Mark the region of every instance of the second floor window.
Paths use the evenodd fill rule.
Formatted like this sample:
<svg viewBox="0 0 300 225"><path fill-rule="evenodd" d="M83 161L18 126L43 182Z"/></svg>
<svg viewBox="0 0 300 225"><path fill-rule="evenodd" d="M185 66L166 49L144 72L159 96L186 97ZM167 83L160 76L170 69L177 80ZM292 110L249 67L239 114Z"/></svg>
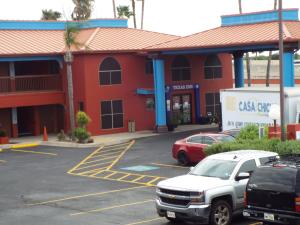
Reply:
<svg viewBox="0 0 300 225"><path fill-rule="evenodd" d="M183 56L178 56L173 60L171 68L172 74L172 81L186 81L191 80L191 69L189 61Z"/></svg>
<svg viewBox="0 0 300 225"><path fill-rule="evenodd" d="M218 57L217 55L212 55L208 56L205 62L204 68L205 72L204 70L205 75L205 79L211 79L222 78L222 66L221 62Z"/></svg>
<svg viewBox="0 0 300 225"><path fill-rule="evenodd" d="M121 69L120 65L114 58L110 57L104 59L100 66L99 75L100 81L100 85L106 85L121 84Z"/></svg>

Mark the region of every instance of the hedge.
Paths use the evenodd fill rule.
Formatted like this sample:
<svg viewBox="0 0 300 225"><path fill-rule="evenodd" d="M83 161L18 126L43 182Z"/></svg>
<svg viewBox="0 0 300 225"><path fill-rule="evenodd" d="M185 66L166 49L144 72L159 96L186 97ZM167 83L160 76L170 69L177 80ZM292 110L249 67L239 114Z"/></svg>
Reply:
<svg viewBox="0 0 300 225"><path fill-rule="evenodd" d="M282 142L278 139L256 139L252 140L239 140L231 142L215 144L208 147L205 150L206 155L209 155L223 152L239 150L264 150L269 151L276 152L280 155L289 154L300 154L300 141L290 141Z"/></svg>

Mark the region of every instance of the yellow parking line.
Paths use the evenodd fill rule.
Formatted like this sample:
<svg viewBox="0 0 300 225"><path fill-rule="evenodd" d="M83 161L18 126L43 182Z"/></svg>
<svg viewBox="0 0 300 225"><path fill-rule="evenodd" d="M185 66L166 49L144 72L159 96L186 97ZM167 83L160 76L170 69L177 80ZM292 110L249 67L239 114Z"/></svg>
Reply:
<svg viewBox="0 0 300 225"><path fill-rule="evenodd" d="M113 157L109 157L95 160L91 161L88 161L82 164L83 165L90 164L94 162L105 161L105 160L114 158L114 155Z"/></svg>
<svg viewBox="0 0 300 225"><path fill-rule="evenodd" d="M83 167L80 167L73 171L75 171L80 170L92 167L97 166L108 164L114 161L112 159L111 161L99 163L87 166Z"/></svg>
<svg viewBox="0 0 300 225"><path fill-rule="evenodd" d="M146 183L148 185L152 185L152 183L160 179L160 177L157 177L152 180Z"/></svg>
<svg viewBox="0 0 300 225"><path fill-rule="evenodd" d="M165 218L159 217L157 218L146 220L141 221L128 224L125 225L134 225L146 223L159 220L163 220Z"/></svg>
<svg viewBox="0 0 300 225"><path fill-rule="evenodd" d="M153 202L156 200L151 199L149 200L147 200L138 202L130 203L119 205L117 205L109 207L96 209L83 212L73 213L69 215L71 216L83 215L85 214L94 213L108 210L118 208L124 207L128 206L137 205L149 202Z"/></svg>
<svg viewBox="0 0 300 225"><path fill-rule="evenodd" d="M109 148L105 149L105 151L102 150L100 153L110 152L115 151L119 151L124 150L124 148L125 146L121 148L120 147L116 148Z"/></svg>
<svg viewBox="0 0 300 225"><path fill-rule="evenodd" d="M141 176L131 181L134 182L135 182L145 177L145 175L141 175Z"/></svg>
<svg viewBox="0 0 300 225"><path fill-rule="evenodd" d="M106 171L104 170L108 167L101 167L103 168L98 168L94 170L90 170L78 173L75 174L77 175L81 175L90 174L89 176L92 177L96 174L98 174L104 171ZM90 173L94 173L92 174Z"/></svg>
<svg viewBox="0 0 300 225"><path fill-rule="evenodd" d="M125 178L131 175L129 174L127 174L117 179L119 181L120 181Z"/></svg>
<svg viewBox="0 0 300 225"><path fill-rule="evenodd" d="M112 173L104 177L104 178L108 178L118 173L116 172L112 172ZM110 172L111 172L111 171L110 170Z"/></svg>
<svg viewBox="0 0 300 225"><path fill-rule="evenodd" d="M56 153L52 153L40 152L27 150L23 150L11 149L11 151L18 152L30 153L37 154L41 154L48 155L57 156L57 154Z"/></svg>
<svg viewBox="0 0 300 225"><path fill-rule="evenodd" d="M135 142L134 140L130 142L130 143L126 148L117 158L109 167L108 169L111 169L121 158L133 145Z"/></svg>
<svg viewBox="0 0 300 225"><path fill-rule="evenodd" d="M100 147L93 152L93 153L88 156L78 164L74 167L67 172L71 172L75 170L79 167L81 166L79 165L81 165L94 155L101 150L104 146L102 146Z"/></svg>
<svg viewBox="0 0 300 225"><path fill-rule="evenodd" d="M171 167L178 168L187 169L188 167L174 165L164 164L156 163L152 163L150 164L160 166Z"/></svg>
<svg viewBox="0 0 300 225"><path fill-rule="evenodd" d="M73 196L57 199L55 199L47 201L35 203L27 204L26 205L30 206L41 205L51 203L61 202L64 201L76 199L87 197L96 196L101 196L107 194L120 192L125 191L142 188L146 188L149 186L137 186L135 187L126 188L122 189L118 189L102 192L92 193L81 195Z"/></svg>
<svg viewBox="0 0 300 225"><path fill-rule="evenodd" d="M119 156L118 152L112 152L110 153L101 154L103 153L100 154L100 153L93 156L92 158L96 158L108 156L115 155L115 157Z"/></svg>

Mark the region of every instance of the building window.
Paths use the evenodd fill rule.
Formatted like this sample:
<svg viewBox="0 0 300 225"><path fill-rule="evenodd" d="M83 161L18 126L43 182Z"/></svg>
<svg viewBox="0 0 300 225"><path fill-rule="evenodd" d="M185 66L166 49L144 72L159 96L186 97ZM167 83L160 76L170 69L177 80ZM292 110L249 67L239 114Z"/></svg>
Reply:
<svg viewBox="0 0 300 225"><path fill-rule="evenodd" d="M101 113L102 129L122 128L123 126L123 105L122 100L114 100L112 101L102 101L101 104Z"/></svg>
<svg viewBox="0 0 300 225"><path fill-rule="evenodd" d="M119 64L114 58L110 57L104 59L100 66L99 74L100 78L100 85L106 85L121 84L121 68Z"/></svg>
<svg viewBox="0 0 300 225"><path fill-rule="evenodd" d="M205 62L204 68L205 72L205 79L211 79L222 78L222 66L221 62L218 57L217 55L212 55L208 56Z"/></svg>
<svg viewBox="0 0 300 225"><path fill-rule="evenodd" d="M146 101L146 107L147 111L153 111L155 108L155 103L154 98L147 98Z"/></svg>
<svg viewBox="0 0 300 225"><path fill-rule="evenodd" d="M221 115L221 111L220 96L219 92L215 92L217 93L207 93L205 94L206 106L206 112L208 116L212 116L216 115L219 116Z"/></svg>
<svg viewBox="0 0 300 225"><path fill-rule="evenodd" d="M153 60L149 58L146 58L146 63L145 70L146 74L153 74Z"/></svg>
<svg viewBox="0 0 300 225"><path fill-rule="evenodd" d="M84 102L79 102L79 111L84 111Z"/></svg>
<svg viewBox="0 0 300 225"><path fill-rule="evenodd" d="M172 81L184 81L191 80L191 69L189 61L183 56L178 56L173 60L171 68L172 74Z"/></svg>

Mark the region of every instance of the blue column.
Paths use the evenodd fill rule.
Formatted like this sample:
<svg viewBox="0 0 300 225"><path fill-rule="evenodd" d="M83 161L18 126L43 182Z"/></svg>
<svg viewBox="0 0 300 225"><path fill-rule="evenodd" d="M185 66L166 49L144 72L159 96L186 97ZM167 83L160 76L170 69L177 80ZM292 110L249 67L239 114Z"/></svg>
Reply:
<svg viewBox="0 0 300 225"><path fill-rule="evenodd" d="M199 123L200 121L200 93L199 86L197 83L194 88L195 100L195 109L196 123Z"/></svg>
<svg viewBox="0 0 300 225"><path fill-rule="evenodd" d="M243 57L243 53L235 53L234 56L234 64L235 82L235 87L237 88L244 87L244 74Z"/></svg>
<svg viewBox="0 0 300 225"><path fill-rule="evenodd" d="M161 59L153 59L153 63L154 81L154 87L155 101L156 121L157 130L160 131L160 127L165 127L166 129L166 110L165 89L165 84L164 65L164 61Z"/></svg>
<svg viewBox="0 0 300 225"><path fill-rule="evenodd" d="M284 79L284 87L293 87L295 86L294 73L294 55L293 51L285 51L283 57L283 61Z"/></svg>

